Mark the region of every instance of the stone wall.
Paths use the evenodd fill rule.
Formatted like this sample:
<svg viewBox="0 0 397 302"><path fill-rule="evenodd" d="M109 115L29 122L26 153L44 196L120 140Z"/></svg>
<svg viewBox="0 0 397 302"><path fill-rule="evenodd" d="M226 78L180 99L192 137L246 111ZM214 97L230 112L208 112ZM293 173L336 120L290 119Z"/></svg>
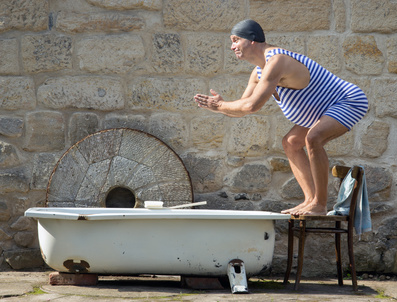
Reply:
<svg viewBox="0 0 397 302"><path fill-rule="evenodd" d="M160 138L180 155L191 176L196 201L207 200L210 208L277 211L294 205L302 201L302 194L291 172L281 146L281 138L292 125L284 118L274 101L270 100L257 114L237 119L214 114L198 108L192 98L197 93L208 93L211 87L221 93L226 100L233 100L241 96L253 67L244 62L238 62L230 50L229 31L234 24L245 18L255 19L264 27L268 42L308 55L341 77L359 85L368 96L370 103L369 113L352 131L327 145L331 164L365 165L373 223L373 232L366 233L356 244L356 259L359 271L397 273L396 160L397 136L392 135L397 129L397 2L387 0L309 0L303 1L281 0L127 0L12 0L0 2L0 269L22 269L42 265L36 234L35 222L22 216L25 210L34 206L43 206L49 175L60 156L72 145L89 134L103 129L126 127L142 130ZM320 241L308 237L304 275L335 274L333 240L327 237ZM286 222L277 222L278 233L273 272L284 272L286 255ZM335 198L335 182L330 178L330 208Z"/></svg>

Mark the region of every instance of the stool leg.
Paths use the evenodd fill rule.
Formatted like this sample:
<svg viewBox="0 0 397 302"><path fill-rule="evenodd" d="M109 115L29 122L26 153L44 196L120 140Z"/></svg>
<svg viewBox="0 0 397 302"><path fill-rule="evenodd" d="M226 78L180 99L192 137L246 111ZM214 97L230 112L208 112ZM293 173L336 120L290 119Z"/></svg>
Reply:
<svg viewBox="0 0 397 302"><path fill-rule="evenodd" d="M300 227L299 240L298 259L298 263L296 275L296 279L294 287L295 290L298 290L303 266L304 248L305 241L306 227L306 221L301 219L299 223Z"/></svg>
<svg viewBox="0 0 397 302"><path fill-rule="evenodd" d="M287 267L284 278L284 282L282 283L287 284L289 279L289 278L292 267L293 253L293 243L294 237L293 239L294 233L293 229L294 227L294 220L292 219L289 220L288 239L288 252Z"/></svg>
<svg viewBox="0 0 397 302"><path fill-rule="evenodd" d="M339 233L335 233L335 244L336 260L337 270L338 282L339 286L343 286L343 277L342 268L341 249L341 234ZM337 229L341 227L341 223L342 222L338 221L334 223Z"/></svg>

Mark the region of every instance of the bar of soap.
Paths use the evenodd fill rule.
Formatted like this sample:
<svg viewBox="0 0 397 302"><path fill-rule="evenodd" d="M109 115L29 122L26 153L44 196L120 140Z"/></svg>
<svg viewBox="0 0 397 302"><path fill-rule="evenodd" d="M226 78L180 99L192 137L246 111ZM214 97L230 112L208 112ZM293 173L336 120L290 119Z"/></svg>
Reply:
<svg viewBox="0 0 397 302"><path fill-rule="evenodd" d="M145 201L144 203L144 207L147 208L163 208L163 202L161 201Z"/></svg>

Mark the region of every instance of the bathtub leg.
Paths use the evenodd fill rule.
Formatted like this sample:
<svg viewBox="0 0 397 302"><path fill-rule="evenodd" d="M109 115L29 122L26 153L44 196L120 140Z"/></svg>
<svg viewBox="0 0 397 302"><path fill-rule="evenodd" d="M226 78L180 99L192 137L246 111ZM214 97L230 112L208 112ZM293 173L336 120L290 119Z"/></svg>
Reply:
<svg viewBox="0 0 397 302"><path fill-rule="evenodd" d="M245 269L244 263L242 260L238 259L233 259L235 260L232 260L228 263L227 272L230 284L231 290L233 294L238 293L248 293L248 287Z"/></svg>

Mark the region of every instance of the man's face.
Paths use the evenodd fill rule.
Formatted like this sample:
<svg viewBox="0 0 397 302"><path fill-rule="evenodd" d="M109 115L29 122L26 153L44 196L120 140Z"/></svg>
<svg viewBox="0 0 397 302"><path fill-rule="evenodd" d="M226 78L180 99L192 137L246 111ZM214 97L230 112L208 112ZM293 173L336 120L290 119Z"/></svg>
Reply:
<svg viewBox="0 0 397 302"><path fill-rule="evenodd" d="M238 59L244 59L244 54L247 55L247 49L248 51L250 44L251 46L251 41L248 40L234 35L231 35L230 37L232 42L231 49L235 54Z"/></svg>

